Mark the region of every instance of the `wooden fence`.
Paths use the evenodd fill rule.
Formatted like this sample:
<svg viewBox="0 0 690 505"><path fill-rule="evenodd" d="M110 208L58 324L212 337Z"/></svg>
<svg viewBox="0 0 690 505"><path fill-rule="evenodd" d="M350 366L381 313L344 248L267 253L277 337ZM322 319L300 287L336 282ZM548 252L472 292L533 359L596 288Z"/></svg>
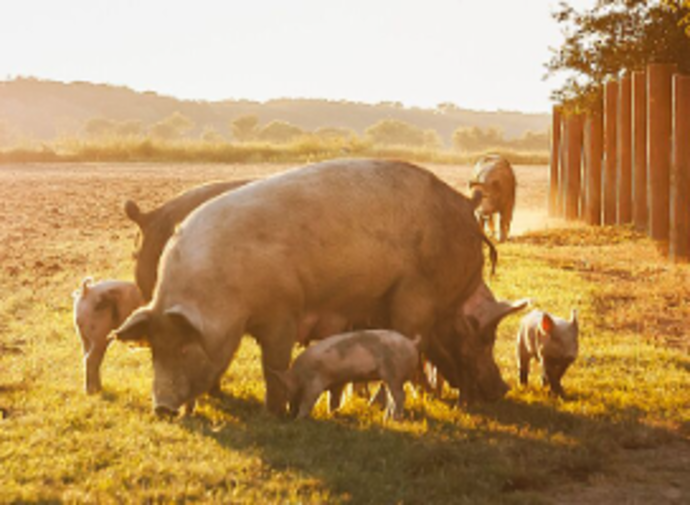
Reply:
<svg viewBox="0 0 690 505"><path fill-rule="evenodd" d="M645 72L636 72L606 83L599 101L584 114L564 113L559 105L553 108L549 203L550 215L571 220L581 219L592 225L633 224L638 230L647 232L674 261L690 261L690 77L677 74L675 65L649 64Z"/></svg>

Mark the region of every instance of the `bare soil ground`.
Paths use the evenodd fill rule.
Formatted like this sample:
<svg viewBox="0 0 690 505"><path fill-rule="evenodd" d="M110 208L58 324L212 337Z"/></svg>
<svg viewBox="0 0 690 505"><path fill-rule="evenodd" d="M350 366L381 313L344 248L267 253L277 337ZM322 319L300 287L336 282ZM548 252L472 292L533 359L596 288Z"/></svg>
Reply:
<svg viewBox="0 0 690 505"><path fill-rule="evenodd" d="M130 164L37 164L0 166L0 264L5 272L1 280L5 285L21 272L31 272L39 279L43 274L63 270L86 274L95 267L84 258L83 250L63 251L61 245L105 231L111 241L117 241L125 237L134 239L136 229L123 213L123 205L126 199L133 199L145 210L152 209L178 193L196 185L216 180L228 180L263 177L290 168L290 165ZM516 168L520 182L514 229L515 234L545 226L546 221L545 204L547 183L545 167L525 166ZM432 170L457 189L465 192L471 168L467 166L431 166Z"/></svg>
<svg viewBox="0 0 690 505"><path fill-rule="evenodd" d="M212 181L262 177L287 169L289 165L99 164L0 165L0 288L4 294L20 289L32 289L36 294L35 300L54 305L61 310L69 310L69 297L67 292L64 300L41 300L41 289L58 275L75 288L82 276L95 273L100 277L131 277L132 263L122 246L122 240L133 244L136 230L122 212L125 199L134 199L145 210L151 209L178 193L195 185ZM574 504L585 503L662 503L690 503L690 450L687 443L675 442L649 448L643 442L620 459L618 475L574 485L551 497L554 503ZM516 168L519 182L517 210L513 229L515 234L561 224L547 219L546 202L548 183L547 167L542 166L520 166ZM467 166L432 166L428 167L457 189L465 192L471 168ZM65 249L65 244L80 244L80 239L101 237L96 250L75 246ZM13 342L5 342L0 352L13 353Z"/></svg>

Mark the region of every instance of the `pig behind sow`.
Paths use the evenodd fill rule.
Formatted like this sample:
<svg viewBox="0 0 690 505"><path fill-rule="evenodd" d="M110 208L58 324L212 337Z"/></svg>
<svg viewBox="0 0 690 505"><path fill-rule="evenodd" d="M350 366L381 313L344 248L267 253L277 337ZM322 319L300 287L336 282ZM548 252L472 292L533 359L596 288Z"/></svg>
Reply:
<svg viewBox="0 0 690 505"><path fill-rule="evenodd" d="M157 273L160 257L167 242L174 232L176 226L194 210L207 201L221 194L239 187L251 181L241 180L239 181L215 182L199 186L186 191L169 200L159 207L148 212L143 212L134 201L129 200L125 203L124 210L128 218L138 226L140 234L138 242L139 246L134 254L135 260L135 280L145 300L150 301L157 279Z"/></svg>

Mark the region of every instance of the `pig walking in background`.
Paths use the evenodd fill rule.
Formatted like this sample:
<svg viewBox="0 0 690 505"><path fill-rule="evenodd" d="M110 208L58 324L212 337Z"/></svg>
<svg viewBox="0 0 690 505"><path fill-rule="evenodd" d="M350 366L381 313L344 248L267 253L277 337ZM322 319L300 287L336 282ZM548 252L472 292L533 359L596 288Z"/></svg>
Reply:
<svg viewBox="0 0 690 505"><path fill-rule="evenodd" d="M308 417L321 394L326 390L342 391L343 387L353 381L382 380L387 386L390 393L386 410L386 417L392 416L398 420L402 415L405 401L404 383L413 378L419 366L419 354L418 347L421 342L421 337L417 337L414 341L394 331L386 330L367 330L340 334L311 345L299 356L288 371L272 371L285 386L291 415L300 418Z"/></svg>
<svg viewBox="0 0 690 505"><path fill-rule="evenodd" d="M81 287L73 292L73 311L75 328L82 341L85 371L85 389L88 394L92 394L100 392L102 388L100 374L100 368L106 351L110 342L109 334L127 319L132 312L145 303L137 286L130 282L110 280L93 283L92 278L88 277L82 281Z"/></svg>
<svg viewBox="0 0 690 505"><path fill-rule="evenodd" d="M544 386L548 385L552 393L562 397L565 395L561 384L561 380L567 369L576 359L578 352L578 328L577 311L573 310L569 321L565 320L542 311L534 310L522 318L517 337L517 354L520 384L527 385L530 363L533 358L539 361L542 371L542 379Z"/></svg>
<svg viewBox="0 0 690 505"><path fill-rule="evenodd" d="M157 279L157 273L160 257L169 238L173 235L176 226L195 209L212 198L251 182L247 180L210 183L193 188L178 195L157 208L148 212L142 212L137 204L131 200L127 200L124 207L126 216L139 227L140 234L138 242L140 247L134 254L136 262L135 267L135 280L145 300L150 302Z"/></svg>
<svg viewBox="0 0 690 505"><path fill-rule="evenodd" d="M478 194L481 194L481 201L477 213L482 227L488 227L490 234L495 236L494 214L498 214L500 218L499 234L498 238L502 242L507 240L509 233L515 205L516 191L516 178L511 165L506 159L499 155L490 155L481 159L475 166L469 184L473 199L478 199Z"/></svg>

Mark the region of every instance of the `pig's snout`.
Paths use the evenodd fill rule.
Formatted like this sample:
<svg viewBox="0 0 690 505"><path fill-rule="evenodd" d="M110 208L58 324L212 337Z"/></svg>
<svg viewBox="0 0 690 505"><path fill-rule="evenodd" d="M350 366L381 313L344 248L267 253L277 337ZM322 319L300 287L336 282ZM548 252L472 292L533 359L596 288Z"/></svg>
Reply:
<svg viewBox="0 0 690 505"><path fill-rule="evenodd" d="M178 416L178 410L165 405L159 405L154 406L154 412L159 418L170 419Z"/></svg>
<svg viewBox="0 0 690 505"><path fill-rule="evenodd" d="M501 378L500 381L487 391L482 391L482 395L485 401L490 402L495 402L500 400L507 394L510 388Z"/></svg>

